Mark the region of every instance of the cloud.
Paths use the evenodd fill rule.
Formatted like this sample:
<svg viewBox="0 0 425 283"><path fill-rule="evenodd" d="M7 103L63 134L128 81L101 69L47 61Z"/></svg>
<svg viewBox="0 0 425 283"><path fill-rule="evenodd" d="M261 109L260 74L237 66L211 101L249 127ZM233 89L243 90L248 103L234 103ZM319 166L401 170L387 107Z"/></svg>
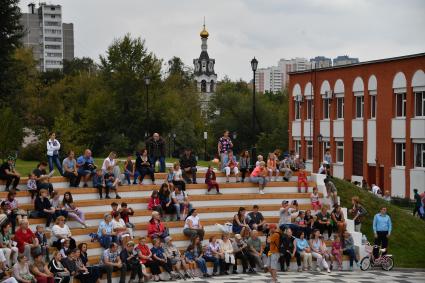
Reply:
<svg viewBox="0 0 425 283"><path fill-rule="evenodd" d="M323 55L333 58L339 55L347 54L363 61L423 52L425 44L425 1L419 0L318 0L314 1L300 0L295 1L269 0L217 0L213 1L199 0L156 0L149 1L143 0L75 0L71 1L55 0L51 2L63 6L63 22L74 22L75 52L77 57L87 56L97 60L100 54L104 53L113 40L129 32L134 36L140 36L146 40L147 48L165 61L174 56L179 56L186 64L191 66L193 58L199 56L201 43L199 33L205 16L210 37L208 43L210 57L216 58L216 71L221 79L227 74L230 78L249 80L252 76L249 62L254 55L258 58L260 67L275 65L280 58L304 57L308 58ZM21 1L22 10L26 11L29 0Z"/></svg>

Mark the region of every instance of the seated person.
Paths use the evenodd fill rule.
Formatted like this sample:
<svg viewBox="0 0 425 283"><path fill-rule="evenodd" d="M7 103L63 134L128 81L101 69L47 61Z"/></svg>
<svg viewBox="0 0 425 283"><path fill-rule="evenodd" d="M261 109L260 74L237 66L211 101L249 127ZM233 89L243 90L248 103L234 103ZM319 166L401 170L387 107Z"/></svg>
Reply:
<svg viewBox="0 0 425 283"><path fill-rule="evenodd" d="M33 173L36 177L37 190L39 191L42 189L47 189L50 195L53 191L53 186L49 181L49 179L52 175L54 171L51 171L48 175L46 171L47 165L47 163L43 161L38 164L36 169L33 170Z"/></svg>
<svg viewBox="0 0 425 283"><path fill-rule="evenodd" d="M102 270L107 274L107 281L108 283L112 282L112 272L115 271L120 271L120 278L119 282L121 283L125 283L126 271L126 265L123 265L121 259L119 255L119 249L118 244L114 243L111 243L108 249L105 250L101 258L100 265L102 266Z"/></svg>
<svg viewBox="0 0 425 283"><path fill-rule="evenodd" d="M182 168L183 176L184 180L188 183L191 184L189 183L197 184L196 176L197 170L196 165L197 167L197 161L195 157L192 153L191 149L187 148L184 152L180 159L180 167ZM190 178L191 176L192 180Z"/></svg>
<svg viewBox="0 0 425 283"><path fill-rule="evenodd" d="M331 217L333 225L334 231L337 231L341 237L343 234L343 233L346 229L347 224L346 224L345 220L344 215L340 206L336 204L331 214Z"/></svg>
<svg viewBox="0 0 425 283"><path fill-rule="evenodd" d="M160 266L168 273L172 280L176 277L174 271L173 273L171 262L167 260L164 249L163 248L160 239L153 239L152 242L153 247L151 249L153 261L154 261Z"/></svg>
<svg viewBox="0 0 425 283"><path fill-rule="evenodd" d="M332 234L332 230L331 217L330 213L326 210L328 210L328 208L325 204L323 207L322 205L321 211L316 214L316 221L314 225L315 229L317 229L319 230L321 235L323 235L324 231L327 230L328 234L328 238L330 238Z"/></svg>
<svg viewBox="0 0 425 283"><path fill-rule="evenodd" d="M231 150L230 149L228 153L224 158L223 162L224 164L224 169L226 176L226 181L228 184L230 174L233 172L236 178L236 183L240 182L238 173L239 175L238 163L235 156L233 155L233 151Z"/></svg>
<svg viewBox="0 0 425 283"><path fill-rule="evenodd" d="M252 230L263 231L267 229L267 224L261 212L259 212L259 207L258 205L254 205L253 207L253 211L248 213L246 222L247 222L249 226Z"/></svg>
<svg viewBox="0 0 425 283"><path fill-rule="evenodd" d="M236 260L234 265L233 266L233 274L237 274L237 262L238 258L242 263L243 273L247 273L246 272L248 268L248 246L240 234L235 234L235 239L232 244L233 248L233 252ZM250 268L249 273L252 273L252 268Z"/></svg>
<svg viewBox="0 0 425 283"><path fill-rule="evenodd" d="M57 216L55 208L53 207L52 206L48 198L48 193L46 189L41 189L39 194L36 198L34 204L35 212L34 210L33 215L37 218L46 218L46 227L49 227L52 221L55 220Z"/></svg>
<svg viewBox="0 0 425 283"><path fill-rule="evenodd" d="M133 184L137 184L137 180L139 176L139 174L137 170L134 169L136 169L135 165L132 160L132 156L130 153L127 157L127 159L124 164L124 174L127 181L128 185L131 185L131 179L129 178L133 177Z"/></svg>
<svg viewBox="0 0 425 283"><path fill-rule="evenodd" d="M105 185L105 189L107 193L107 196L104 198L108 198L109 195L108 194L109 191L114 191L116 195L116 199L121 199L121 198L118 194L117 190L119 183L119 178L116 178L113 172L114 168L113 166L108 166L107 169L106 173L104 175Z"/></svg>
<svg viewBox="0 0 425 283"><path fill-rule="evenodd" d="M140 183L141 185L146 175L150 175L152 183L155 184L155 180L154 167L151 163L150 159L149 158L147 149L143 149L141 155L138 151L136 154L135 170L137 171L140 176Z"/></svg>
<svg viewBox="0 0 425 283"><path fill-rule="evenodd" d="M20 179L20 175L15 169L15 158L11 156L7 157L7 161L3 163L0 167L0 180L5 180L6 182L5 191L9 191L9 188L12 183L12 190L16 190L19 191L19 189L17 189Z"/></svg>
<svg viewBox="0 0 425 283"><path fill-rule="evenodd" d="M192 208L192 206L189 201L188 196L185 192L180 189L180 187L174 187L174 190L171 195L171 199L172 199L175 210L177 213L177 220L180 220L184 218Z"/></svg>
<svg viewBox="0 0 425 283"><path fill-rule="evenodd" d="M116 234L113 230L112 219L112 217L110 213L105 213L104 216L104 220L101 221L98 228L97 235L98 240L102 247L106 249L110 246L111 242L115 242L116 240Z"/></svg>
<svg viewBox="0 0 425 283"><path fill-rule="evenodd" d="M163 223L160 219L160 215L157 211L153 211L151 220L149 222L147 230L148 234L148 235L151 239L155 239L158 238L162 240L163 240L168 236L168 232L166 228Z"/></svg>
<svg viewBox="0 0 425 283"><path fill-rule="evenodd" d="M89 181L91 177L95 175L96 171L96 166L92 157L92 152L88 149L84 150L84 154L77 158L77 169L79 177L83 180L84 184L83 187L88 187L87 181L88 182Z"/></svg>
<svg viewBox="0 0 425 283"><path fill-rule="evenodd" d="M289 156L286 155L283 160L279 163L279 171L283 173L284 174L283 179L284 181L288 182L292 176L292 172L293 173L290 167L290 163Z"/></svg>
<svg viewBox="0 0 425 283"><path fill-rule="evenodd" d="M286 201L282 201L282 207L281 207L279 212L280 216L279 224L279 228L281 231L285 231L285 229L289 228L293 229L297 229L296 225L292 224L292 213L297 212L297 209L292 206L290 206L288 201L284 200Z"/></svg>
<svg viewBox="0 0 425 283"><path fill-rule="evenodd" d="M257 183L259 186L259 194L264 194L264 189L267 183L267 178L266 180L267 174L267 170L265 166L265 162L264 161L260 161L258 167L257 165L250 175L250 179L252 183Z"/></svg>
<svg viewBox="0 0 425 283"><path fill-rule="evenodd" d="M70 187L78 187L80 182L80 178L77 171L77 160L76 162L74 151L70 150L72 151L69 151L68 156L63 160L62 165L63 171L63 176L69 179Z"/></svg>
<svg viewBox="0 0 425 283"><path fill-rule="evenodd" d="M31 259L31 251L36 252L40 252L39 244L38 240L30 228L28 228L29 225L28 220L22 220L19 224L19 228L17 229L13 238L13 239L17 244L19 254L24 254L27 259Z"/></svg>
<svg viewBox="0 0 425 283"><path fill-rule="evenodd" d="M170 191L169 186L167 183L163 183L161 186L158 194L163 212L166 214L162 216L165 218L166 217L172 219L176 213L175 206L174 206Z"/></svg>
<svg viewBox="0 0 425 283"><path fill-rule="evenodd" d="M7 198L2 202L1 203L1 207L4 212L7 216L8 219L12 226L12 233L16 232L15 231L16 223L19 223L23 218L26 219L27 217L27 212L19 207L18 200L17 202L16 196L16 192L14 191L9 191L7 195Z"/></svg>

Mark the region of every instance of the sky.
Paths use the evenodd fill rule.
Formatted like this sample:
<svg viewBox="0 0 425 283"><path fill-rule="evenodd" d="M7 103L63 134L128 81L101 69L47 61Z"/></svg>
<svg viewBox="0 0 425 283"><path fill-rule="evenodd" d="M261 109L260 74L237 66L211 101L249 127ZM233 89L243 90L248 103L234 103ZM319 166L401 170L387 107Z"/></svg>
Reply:
<svg viewBox="0 0 425 283"><path fill-rule="evenodd" d="M108 47L115 39L123 37L127 33L146 40L147 49L166 62L174 56L180 57L186 65L192 67L193 59L199 57L201 45L199 33L202 29L203 19L205 15L207 29L210 35L208 42L208 54L216 60L215 69L219 79L227 76L234 80L241 79L250 80L252 76L250 61L254 56L258 59L260 68L276 65L278 60L282 58L288 59L297 57L312 58L316 56L323 56L334 58L339 55L348 55L365 61L425 52L425 0L247 0L69 0L53 0L46 3L62 5L63 22L74 22L75 57L90 57L97 61L100 55L105 55ZM38 1L21 0L20 6L23 12L27 12L29 3Z"/></svg>

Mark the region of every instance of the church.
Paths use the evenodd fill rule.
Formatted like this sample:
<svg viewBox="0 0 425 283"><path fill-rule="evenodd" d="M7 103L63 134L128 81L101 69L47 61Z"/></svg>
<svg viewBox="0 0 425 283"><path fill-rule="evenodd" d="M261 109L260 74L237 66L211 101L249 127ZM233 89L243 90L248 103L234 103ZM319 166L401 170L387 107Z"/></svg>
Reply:
<svg viewBox="0 0 425 283"><path fill-rule="evenodd" d="M193 60L194 68L194 78L197 84L198 91L200 92L200 96L201 108L206 111L209 100L212 94L215 92L217 80L217 75L214 70L215 60L209 57L207 50L207 42L209 35L204 23L202 31L200 32L201 42L202 40L200 57Z"/></svg>

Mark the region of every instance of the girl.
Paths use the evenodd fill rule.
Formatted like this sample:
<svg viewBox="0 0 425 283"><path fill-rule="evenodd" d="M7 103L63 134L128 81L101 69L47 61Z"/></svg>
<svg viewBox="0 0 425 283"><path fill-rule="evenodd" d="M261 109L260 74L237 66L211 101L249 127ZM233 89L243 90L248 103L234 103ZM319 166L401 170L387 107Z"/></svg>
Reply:
<svg viewBox="0 0 425 283"><path fill-rule="evenodd" d="M6 214L9 221L12 225L12 233L16 233L15 232L16 223L18 223L23 219L27 219L27 213L26 211L19 208L18 202L16 198L16 192L14 191L10 191L7 195L7 199L2 202L1 206L3 210Z"/></svg>
<svg viewBox="0 0 425 283"><path fill-rule="evenodd" d="M221 250L220 246L215 236L211 236L209 240L209 243L205 251L204 258L207 262L212 262L213 264L213 276L217 276L218 268L220 265L220 275L224 274L223 262L224 258L224 254Z"/></svg>
<svg viewBox="0 0 425 283"><path fill-rule="evenodd" d="M237 214L234 215L233 219L232 232L235 234L239 234L243 237L245 237L250 231L249 225L246 222L246 210L244 207L240 207Z"/></svg>
<svg viewBox="0 0 425 283"><path fill-rule="evenodd" d="M264 159L262 155L258 155L257 157L256 166L257 168L260 164L260 162L264 161Z"/></svg>
<svg viewBox="0 0 425 283"><path fill-rule="evenodd" d="M153 190L148 204L148 209L151 210L159 212L161 216L163 215L163 211L161 206L161 202L159 196L159 194L157 190Z"/></svg>
<svg viewBox="0 0 425 283"><path fill-rule="evenodd" d="M129 178L133 177L133 183L134 185L137 184L137 180L139 175L138 173L139 172L134 169L136 169L135 165L132 160L132 156L130 153L127 157L127 159L124 164L124 174L128 183L128 185L131 185L131 179Z"/></svg>
<svg viewBox="0 0 425 283"><path fill-rule="evenodd" d="M216 193L218 194L222 194L219 191L219 185L216 180L216 175L213 169L213 165L209 165L205 177L205 182L207 185L208 189L206 194L209 194L211 189L214 188L216 189Z"/></svg>
<svg viewBox="0 0 425 283"><path fill-rule="evenodd" d="M308 191L307 173L306 172L303 168L300 168L300 170L298 172L297 187L298 185L298 192L301 193L301 186L304 185L305 191L306 194Z"/></svg>
<svg viewBox="0 0 425 283"><path fill-rule="evenodd" d="M205 259L203 257L203 250L199 236L195 236L191 241L191 243L186 250L190 252L186 254L195 261L198 267L201 271L203 275L204 278L207 278L211 276L208 273L208 272Z"/></svg>
<svg viewBox="0 0 425 283"><path fill-rule="evenodd" d="M160 188L158 195L162 209L162 210L165 214L164 218L171 220L173 219L176 213L175 207L172 200L171 195L171 193L169 189L168 184L164 183L163 183Z"/></svg>
<svg viewBox="0 0 425 283"><path fill-rule="evenodd" d="M344 216L340 206L339 205L335 205L335 207L331 214L332 221L334 225L334 231L338 231L338 232L342 237L342 235L346 228L346 224Z"/></svg>
<svg viewBox="0 0 425 283"><path fill-rule="evenodd" d="M184 259L188 266L188 270L187 273L193 280L197 274L197 270L196 266L195 257L193 253L193 249L189 249L193 247L190 246L189 245L184 254Z"/></svg>
<svg viewBox="0 0 425 283"><path fill-rule="evenodd" d="M36 282L36 280L34 276L30 273L28 260L25 255L22 254L18 256L18 261L13 267L13 277L21 283L31 283Z"/></svg>
<svg viewBox="0 0 425 283"><path fill-rule="evenodd" d="M62 202L62 204L66 211L68 211L68 215L71 219L72 218L81 224L83 228L87 228L87 226L85 222L85 217L84 212L76 207L73 201L73 198L71 192L65 192Z"/></svg>
<svg viewBox="0 0 425 283"><path fill-rule="evenodd" d="M3 252L6 259L6 264L8 267L12 267L17 261L18 255L18 249L17 247L12 245L12 235L10 227L10 224L6 222L6 223L2 225L0 232L1 232L0 237L0 250Z"/></svg>
<svg viewBox="0 0 425 283"><path fill-rule="evenodd" d="M30 192L31 196L31 203L34 203L34 198L37 193L36 175L33 173L32 173L28 175L27 188L28 192Z"/></svg>
<svg viewBox="0 0 425 283"><path fill-rule="evenodd" d="M269 175L269 181L273 181L272 180L273 173L275 175L274 180L275 181L277 181L277 177L279 176L279 171L277 167L276 155L273 153L269 153L268 159L267 162L267 168Z"/></svg>
<svg viewBox="0 0 425 283"><path fill-rule="evenodd" d="M332 243L332 248L331 253L334 257L337 262L339 271L342 271L342 247L340 235L336 234Z"/></svg>
<svg viewBox="0 0 425 283"><path fill-rule="evenodd" d="M244 182L245 177L248 172L249 175L250 163L250 155L248 150L244 151L243 151L240 156L240 160L239 164L241 173L241 181Z"/></svg>
<svg viewBox="0 0 425 283"><path fill-rule="evenodd" d="M50 271L47 264L44 262L42 254L38 254L34 256L34 262L31 269L31 272L35 275L37 283L54 283L54 275Z"/></svg>
<svg viewBox="0 0 425 283"><path fill-rule="evenodd" d="M321 239L321 235L319 229L314 229L312 239L310 239L310 247L312 251L312 256L317 259L317 271L319 272L321 271L320 266L321 264L325 270L326 269L329 274L331 272L328 263L327 263L325 258L326 256L323 252L322 248L323 240Z"/></svg>
<svg viewBox="0 0 425 283"><path fill-rule="evenodd" d="M180 164L177 162L175 162L173 166L173 178L172 182L175 186L179 186L183 192L184 191L185 191L186 185L182 177L182 172L180 168Z"/></svg>
<svg viewBox="0 0 425 283"><path fill-rule="evenodd" d="M55 209L55 217L62 216L66 218L68 215L68 213L62 205L60 201L60 197L57 191L53 191L51 195L50 204L51 202L51 207Z"/></svg>
<svg viewBox="0 0 425 283"><path fill-rule="evenodd" d="M313 191L310 196L312 206L314 211L316 212L321 209L321 204L319 195L317 186L316 188L315 186L313 189Z"/></svg>

